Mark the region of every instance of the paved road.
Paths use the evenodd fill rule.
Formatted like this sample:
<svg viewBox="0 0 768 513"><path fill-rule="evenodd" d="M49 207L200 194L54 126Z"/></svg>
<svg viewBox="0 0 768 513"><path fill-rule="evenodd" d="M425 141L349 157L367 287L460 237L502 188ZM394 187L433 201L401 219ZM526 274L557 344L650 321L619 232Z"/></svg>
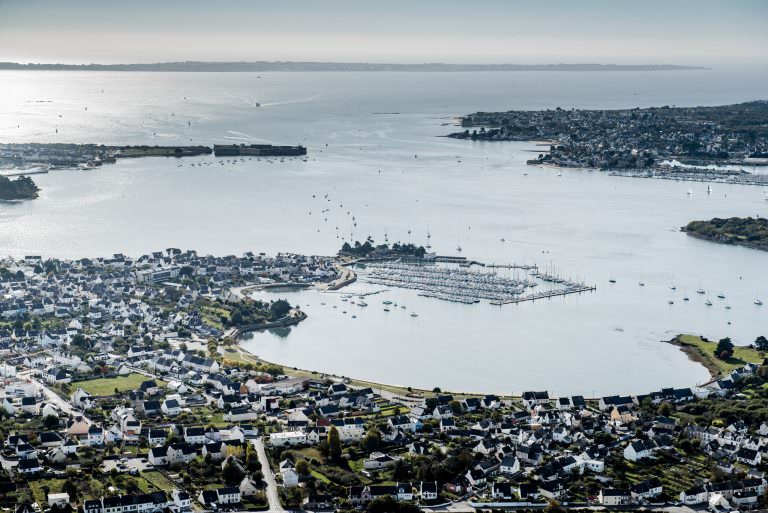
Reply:
<svg viewBox="0 0 768 513"><path fill-rule="evenodd" d="M258 458L260 462L264 480L267 486L266 495L269 505L269 511L275 513L283 512L285 511L280 502L278 493L277 484L275 477L269 465L262 438L260 437L253 441L253 443L257 451Z"/></svg>
<svg viewBox="0 0 768 513"><path fill-rule="evenodd" d="M56 393L47 387L43 382L32 376L32 371L26 371L19 373L19 377L28 379L36 384L40 387L44 394L47 402L49 402L60 408L63 412L72 416L80 416L86 419L85 420L90 422L86 415L82 412L75 409L72 404L65 400Z"/></svg>

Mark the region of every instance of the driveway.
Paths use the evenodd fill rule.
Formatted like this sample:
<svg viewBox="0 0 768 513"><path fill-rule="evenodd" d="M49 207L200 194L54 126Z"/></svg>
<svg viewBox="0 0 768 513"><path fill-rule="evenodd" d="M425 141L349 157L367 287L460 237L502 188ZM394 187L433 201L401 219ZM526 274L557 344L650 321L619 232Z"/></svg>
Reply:
<svg viewBox="0 0 768 513"><path fill-rule="evenodd" d="M285 511L280 502L278 493L277 484L275 477L269 465L262 438L260 437L252 441L252 442L257 451L258 458L261 465L261 468L264 479L267 486L266 495L269 505L269 511L276 513L283 512Z"/></svg>

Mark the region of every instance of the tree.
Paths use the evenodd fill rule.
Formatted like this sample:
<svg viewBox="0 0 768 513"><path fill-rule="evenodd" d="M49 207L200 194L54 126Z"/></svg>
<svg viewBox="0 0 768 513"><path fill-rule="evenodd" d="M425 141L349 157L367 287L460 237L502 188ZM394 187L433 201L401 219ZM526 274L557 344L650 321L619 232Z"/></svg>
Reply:
<svg viewBox="0 0 768 513"><path fill-rule="evenodd" d="M246 449L246 456L245 460L247 469L252 472L260 469L260 463L256 451L251 444L247 444Z"/></svg>
<svg viewBox="0 0 768 513"><path fill-rule="evenodd" d="M231 461L227 461L224 466L222 470L222 476L227 484L232 485L240 483L245 475L239 465Z"/></svg>
<svg viewBox="0 0 768 513"><path fill-rule="evenodd" d="M332 461L336 463L339 463L341 459L342 448L340 439L338 431L335 426L331 426L328 434L329 456Z"/></svg>
<svg viewBox="0 0 768 513"><path fill-rule="evenodd" d="M47 415L43 420L43 425L46 429L51 430L57 428L59 424L59 420L57 416L55 415Z"/></svg>
<svg viewBox="0 0 768 513"><path fill-rule="evenodd" d="M283 299L279 299L279 300L272 302L269 308L270 312L270 319L275 320L280 319L284 317L290 312L291 308L290 303Z"/></svg>
<svg viewBox="0 0 768 513"><path fill-rule="evenodd" d="M733 356L734 345L729 337L724 337L726 338L720 339L715 350L715 356L723 360L726 360Z"/></svg>
<svg viewBox="0 0 768 513"><path fill-rule="evenodd" d="M550 513L564 513L565 510L557 500L551 499L548 503L544 510L545 512Z"/></svg>
<svg viewBox="0 0 768 513"><path fill-rule="evenodd" d="M760 351L768 351L768 339L764 336L759 336L755 341L755 347Z"/></svg>
<svg viewBox="0 0 768 513"><path fill-rule="evenodd" d="M378 449L381 443L381 434L377 429L373 428L368 430L365 436L361 441L361 448L367 452L371 452Z"/></svg>
<svg viewBox="0 0 768 513"><path fill-rule="evenodd" d="M661 416L668 417L672 412L672 407L668 402L664 402L659 405L659 406L657 410L657 414Z"/></svg>
<svg viewBox="0 0 768 513"><path fill-rule="evenodd" d="M295 468L296 472L301 476L308 476L310 473L309 466L307 462L308 461L301 459L303 460L300 460L296 463Z"/></svg>
<svg viewBox="0 0 768 513"><path fill-rule="evenodd" d="M460 402L456 400L454 400L449 403L449 405L454 415L459 415L463 412L462 407Z"/></svg>

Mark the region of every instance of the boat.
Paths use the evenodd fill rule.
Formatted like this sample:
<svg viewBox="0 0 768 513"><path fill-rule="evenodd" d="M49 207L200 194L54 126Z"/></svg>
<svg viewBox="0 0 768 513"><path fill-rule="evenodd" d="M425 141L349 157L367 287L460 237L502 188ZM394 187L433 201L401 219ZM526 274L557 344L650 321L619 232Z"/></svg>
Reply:
<svg viewBox="0 0 768 513"><path fill-rule="evenodd" d="M705 293L704 289L700 288L698 290L697 288L697 293L700 294L705 294Z"/></svg>
<svg viewBox="0 0 768 513"><path fill-rule="evenodd" d="M417 316L419 315L414 312L413 312L409 315L412 317L419 317Z"/></svg>
<svg viewBox="0 0 768 513"><path fill-rule="evenodd" d="M671 298L669 301L668 299L668 304L672 305L673 303L674 305L674 302Z"/></svg>
<svg viewBox="0 0 768 513"><path fill-rule="evenodd" d="M689 301L689 297L687 295L683 297L683 301Z"/></svg>
<svg viewBox="0 0 768 513"><path fill-rule="evenodd" d="M731 306L729 305L725 305L725 309L726 309L730 310L731 308Z"/></svg>
<svg viewBox="0 0 768 513"><path fill-rule="evenodd" d="M690 189L688 189L687 194L688 195L692 195L693 193L694 192Z"/></svg>
<svg viewBox="0 0 768 513"><path fill-rule="evenodd" d="M609 283L616 283L616 280L614 278L610 278L609 281Z"/></svg>
<svg viewBox="0 0 768 513"><path fill-rule="evenodd" d="M365 307L369 305L366 302L362 301L358 302L357 305L361 307Z"/></svg>
<svg viewBox="0 0 768 513"><path fill-rule="evenodd" d="M351 318L355 319L358 317L356 315L352 315Z"/></svg>
<svg viewBox="0 0 768 513"><path fill-rule="evenodd" d="M386 300L382 302L385 305L391 305L392 303L392 301L388 300Z"/></svg>
<svg viewBox="0 0 768 513"><path fill-rule="evenodd" d="M718 298L723 299L725 298L725 296L722 292L717 295Z"/></svg>
<svg viewBox="0 0 768 513"><path fill-rule="evenodd" d="M705 305L710 306L712 306L712 302L710 300L706 300L705 303Z"/></svg>
<svg viewBox="0 0 768 513"><path fill-rule="evenodd" d="M646 286L645 285L644 282L639 282L638 285L642 287Z"/></svg>
<svg viewBox="0 0 768 513"><path fill-rule="evenodd" d="M709 195L712 191L712 189L710 185L707 185L707 192Z"/></svg>
<svg viewBox="0 0 768 513"><path fill-rule="evenodd" d="M754 304L759 306L763 304L761 300L759 299L755 299L754 302Z"/></svg>
<svg viewBox="0 0 768 513"><path fill-rule="evenodd" d="M385 312L389 312L390 310L390 309L386 307L383 309Z"/></svg>
<svg viewBox="0 0 768 513"><path fill-rule="evenodd" d="M676 286L674 285L670 285L669 289L670 288L672 290L676 290Z"/></svg>

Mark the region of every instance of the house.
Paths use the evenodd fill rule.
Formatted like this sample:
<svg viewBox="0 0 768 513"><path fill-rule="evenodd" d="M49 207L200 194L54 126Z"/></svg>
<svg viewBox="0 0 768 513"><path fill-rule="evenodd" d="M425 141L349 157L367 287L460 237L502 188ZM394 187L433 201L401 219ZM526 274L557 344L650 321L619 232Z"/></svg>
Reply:
<svg viewBox="0 0 768 513"><path fill-rule="evenodd" d="M156 400L150 400L142 402L142 409L145 415L149 416L152 415L158 415L161 411L161 403Z"/></svg>
<svg viewBox="0 0 768 513"><path fill-rule="evenodd" d="M286 432L270 433L270 442L273 447L280 447L298 445L307 443L307 434L299 431L288 431Z"/></svg>
<svg viewBox="0 0 768 513"><path fill-rule="evenodd" d="M624 458L630 461L638 461L643 459L652 457L657 447L655 443L651 440L636 440L629 443L625 448L623 452Z"/></svg>
<svg viewBox="0 0 768 513"><path fill-rule="evenodd" d="M16 467L16 471L20 474L28 475L37 473L42 472L42 468L37 458L30 458L26 459L21 459Z"/></svg>
<svg viewBox="0 0 768 513"><path fill-rule="evenodd" d="M521 471L521 467L520 460L514 456L508 455L502 461L499 469L502 474L511 475L515 475Z"/></svg>
<svg viewBox="0 0 768 513"><path fill-rule="evenodd" d="M598 502L604 506L621 506L630 504L631 500L631 495L627 490L619 489L609 488L607 489L601 489L598 495Z"/></svg>
<svg viewBox="0 0 768 513"><path fill-rule="evenodd" d="M438 491L437 482L427 482L421 481L419 489L419 496L422 501L432 501L438 499Z"/></svg>
<svg viewBox="0 0 768 513"><path fill-rule="evenodd" d="M742 447L736 452L735 456L737 461L754 467L759 466L762 460L761 453L757 450L750 449L746 447Z"/></svg>
<svg viewBox="0 0 768 513"><path fill-rule="evenodd" d="M329 395L338 397L339 396L345 395L349 392L347 386L343 383L334 383L329 386L328 391Z"/></svg>
<svg viewBox="0 0 768 513"><path fill-rule="evenodd" d="M165 399L160 407L160 409L164 415L169 416L175 416L181 414L181 407L179 403L176 399Z"/></svg>
<svg viewBox="0 0 768 513"><path fill-rule="evenodd" d="M167 449L167 464L171 465L183 463L188 463L196 457L197 453L195 447L187 443L176 443L170 445Z"/></svg>
<svg viewBox="0 0 768 513"><path fill-rule="evenodd" d="M409 501L413 500L414 496L413 491L413 486L411 482L404 483L398 482L396 486L397 489L396 494L396 500L401 501Z"/></svg>
<svg viewBox="0 0 768 513"><path fill-rule="evenodd" d="M241 501L241 494L239 488L235 487L223 487L215 490L205 490L200 493L199 498L201 503L207 506L214 504L220 505L239 504Z"/></svg>
<svg viewBox="0 0 768 513"><path fill-rule="evenodd" d="M86 411L90 409L94 406L94 402L90 393L86 392L82 388L78 387L71 397L71 402L74 407L84 411Z"/></svg>
<svg viewBox="0 0 768 513"><path fill-rule="evenodd" d="M405 431L415 432L416 428L416 422L404 415L395 415L397 416L390 417L388 421L388 425L395 429L401 429Z"/></svg>
<svg viewBox="0 0 768 513"><path fill-rule="evenodd" d="M540 494L547 499L558 500L566 496L567 492L567 486L564 480L557 479L549 481L540 484L539 489Z"/></svg>
<svg viewBox="0 0 768 513"><path fill-rule="evenodd" d="M49 493L47 497L47 502L50 507L62 507L68 505L70 502L70 497L68 493L64 492L65 493Z"/></svg>
<svg viewBox="0 0 768 513"><path fill-rule="evenodd" d="M205 429L202 427L184 427L184 441L189 444L203 444L206 442Z"/></svg>
<svg viewBox="0 0 768 513"><path fill-rule="evenodd" d="M491 492L491 498L498 500L511 500L514 496L514 492L511 483L507 482L497 482L492 485Z"/></svg>
<svg viewBox="0 0 768 513"><path fill-rule="evenodd" d="M167 455L168 447L154 447L149 450L147 460L154 466L164 466L168 464Z"/></svg>
<svg viewBox="0 0 768 513"><path fill-rule="evenodd" d="M630 492L633 499L638 499L647 500L661 495L663 491L663 487L661 481L655 477L636 484L631 488Z"/></svg>
<svg viewBox="0 0 768 513"><path fill-rule="evenodd" d="M287 488L299 486L299 475L292 466L281 469L280 473L282 477L283 486Z"/></svg>
<svg viewBox="0 0 768 513"><path fill-rule="evenodd" d="M93 447L100 446L104 444L104 432L102 428L97 426L94 424L89 427L86 440L85 441L86 444Z"/></svg>
<svg viewBox="0 0 768 513"><path fill-rule="evenodd" d="M369 457L365 460L363 465L365 469L370 470L376 470L384 468L394 467L394 466L399 458L390 456L386 454L379 452L372 452Z"/></svg>
<svg viewBox="0 0 768 513"><path fill-rule="evenodd" d="M174 505L179 512L191 511L192 505L192 500L190 495L185 491L174 489L171 493L171 499Z"/></svg>
<svg viewBox="0 0 768 513"><path fill-rule="evenodd" d="M537 405L541 405L549 403L550 399L547 391L528 391L523 393L522 398L523 404L529 409Z"/></svg>

